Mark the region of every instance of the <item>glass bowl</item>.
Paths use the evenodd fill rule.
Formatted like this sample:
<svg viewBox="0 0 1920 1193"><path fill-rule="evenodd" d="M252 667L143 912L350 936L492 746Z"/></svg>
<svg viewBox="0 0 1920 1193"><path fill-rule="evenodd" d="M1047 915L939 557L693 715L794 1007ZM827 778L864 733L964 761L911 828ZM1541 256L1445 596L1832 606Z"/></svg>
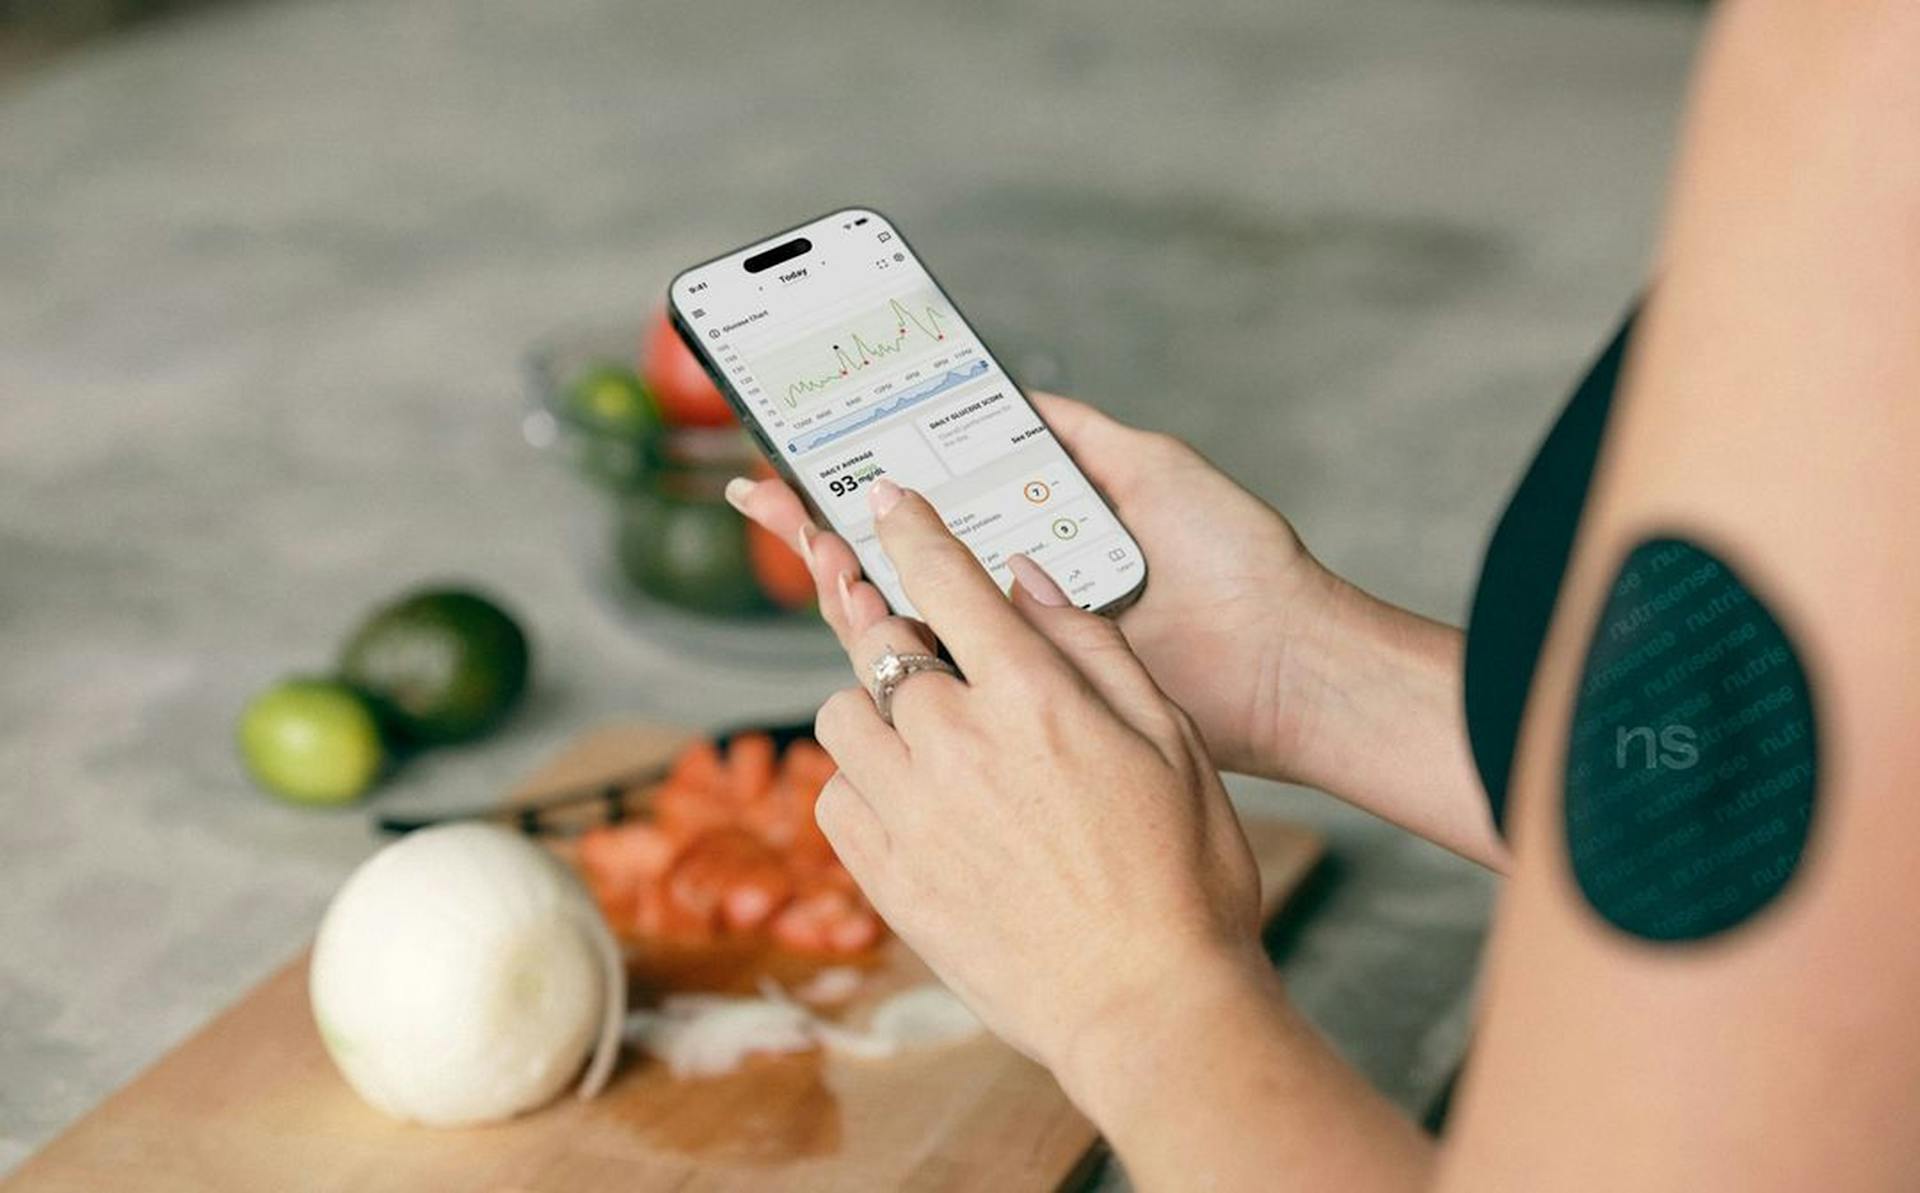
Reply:
<svg viewBox="0 0 1920 1193"><path fill-rule="evenodd" d="M840 658L839 648L813 608L784 608L766 594L769 587L782 587L794 598L805 595L802 568L788 547L748 524L725 502L721 492L731 476L765 474L767 466L745 432L736 426L663 428L641 400L631 364L637 332L629 326L554 336L528 353L525 362L529 405L521 424L526 442L563 462L579 481L577 503L566 530L590 589L609 613L635 633L686 653L764 668L817 667ZM634 398L622 393L622 384L634 385Z"/></svg>

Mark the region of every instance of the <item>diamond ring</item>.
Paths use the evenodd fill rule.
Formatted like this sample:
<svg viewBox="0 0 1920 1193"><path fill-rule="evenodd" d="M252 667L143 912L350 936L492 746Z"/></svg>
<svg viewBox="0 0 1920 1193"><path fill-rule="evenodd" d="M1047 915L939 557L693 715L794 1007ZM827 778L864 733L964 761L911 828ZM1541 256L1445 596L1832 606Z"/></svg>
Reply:
<svg viewBox="0 0 1920 1193"><path fill-rule="evenodd" d="M937 672L960 678L960 673L952 664L929 653L897 653L890 647L873 662L871 669L872 680L870 689L877 711L884 722L892 727L891 704L895 690L911 676L923 672Z"/></svg>

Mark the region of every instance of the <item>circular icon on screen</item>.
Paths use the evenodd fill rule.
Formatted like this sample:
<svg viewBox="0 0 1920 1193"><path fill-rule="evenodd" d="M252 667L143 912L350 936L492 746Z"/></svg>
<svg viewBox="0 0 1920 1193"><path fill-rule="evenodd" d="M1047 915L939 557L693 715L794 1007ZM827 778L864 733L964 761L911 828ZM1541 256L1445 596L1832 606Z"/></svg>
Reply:
<svg viewBox="0 0 1920 1193"><path fill-rule="evenodd" d="M1063 517L1053 521L1051 528L1053 535L1057 538L1063 540L1070 540L1078 534L1078 524L1072 519Z"/></svg>
<svg viewBox="0 0 1920 1193"><path fill-rule="evenodd" d="M1051 491L1049 486L1044 482L1036 480L1027 483L1022 490L1026 499L1035 504L1042 504L1050 497Z"/></svg>

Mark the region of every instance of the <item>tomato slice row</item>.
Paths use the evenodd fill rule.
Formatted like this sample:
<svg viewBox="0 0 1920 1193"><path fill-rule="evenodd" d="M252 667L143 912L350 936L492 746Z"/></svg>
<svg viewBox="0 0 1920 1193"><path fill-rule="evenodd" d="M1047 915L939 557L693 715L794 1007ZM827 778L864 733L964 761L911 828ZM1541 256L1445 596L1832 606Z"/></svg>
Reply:
<svg viewBox="0 0 1920 1193"><path fill-rule="evenodd" d="M593 828L580 838L578 859L591 891L615 931L630 938L685 945L736 937L762 937L792 952L842 956L864 953L880 944L886 929L835 855L814 820L814 802L836 767L818 744L802 739L780 751L766 733L735 735L724 754L710 741L686 746L652 795L650 819Z"/></svg>

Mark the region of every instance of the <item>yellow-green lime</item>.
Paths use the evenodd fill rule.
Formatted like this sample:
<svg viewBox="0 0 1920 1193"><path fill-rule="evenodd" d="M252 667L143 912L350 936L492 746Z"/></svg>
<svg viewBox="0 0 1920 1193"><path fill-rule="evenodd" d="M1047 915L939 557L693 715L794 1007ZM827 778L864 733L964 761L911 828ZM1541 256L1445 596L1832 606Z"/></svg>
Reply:
<svg viewBox="0 0 1920 1193"><path fill-rule="evenodd" d="M378 723L367 701L346 684L322 679L288 679L254 698L243 713L239 727L239 746L248 771L263 788L290 801L309 805L338 805L353 802L376 781L385 763L385 753Z"/></svg>
<svg viewBox="0 0 1920 1193"><path fill-rule="evenodd" d="M566 389L566 412L578 430L573 448L580 469L590 480L621 490L635 487L645 479L659 450L659 439L664 430L654 399L631 369L616 365L595 366L574 380Z"/></svg>
<svg viewBox="0 0 1920 1193"><path fill-rule="evenodd" d="M572 382L567 389L567 410L580 420L604 431L636 437L651 435L661 427L661 419L650 394L632 370L621 365L603 364L592 367Z"/></svg>

